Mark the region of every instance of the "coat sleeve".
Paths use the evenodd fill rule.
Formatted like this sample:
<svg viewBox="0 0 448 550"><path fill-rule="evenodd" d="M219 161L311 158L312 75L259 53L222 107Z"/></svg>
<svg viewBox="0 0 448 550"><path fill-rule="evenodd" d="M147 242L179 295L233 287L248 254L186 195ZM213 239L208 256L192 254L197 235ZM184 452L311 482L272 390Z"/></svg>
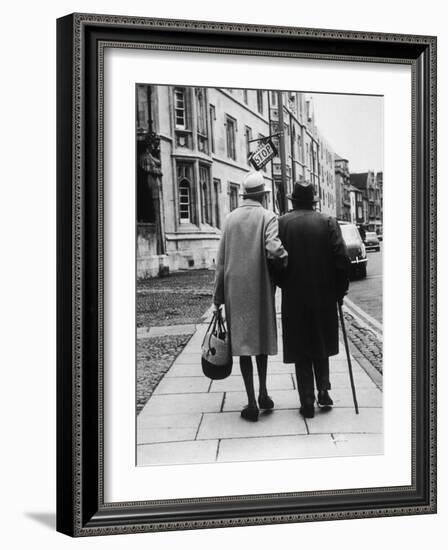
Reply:
<svg viewBox="0 0 448 550"><path fill-rule="evenodd" d="M219 305L224 304L224 273L225 251L225 237L226 233L224 228L221 238L217 253L214 289L213 301L215 305Z"/></svg>
<svg viewBox="0 0 448 550"><path fill-rule="evenodd" d="M265 244L267 261L271 279L275 285L282 287L284 274L288 263L288 254L279 237L279 227L277 218L274 214L267 222L265 229Z"/></svg>
<svg viewBox="0 0 448 550"><path fill-rule="evenodd" d="M336 292L338 300L342 299L348 292L349 284L350 260L340 227L337 221L333 218L329 218L330 238L331 251L334 259L336 284Z"/></svg>
<svg viewBox="0 0 448 550"><path fill-rule="evenodd" d="M267 257L270 260L280 260L280 263L284 263L286 266L287 258L288 254L281 241L279 237L279 232L278 219L274 214L267 222L265 228L265 245Z"/></svg>

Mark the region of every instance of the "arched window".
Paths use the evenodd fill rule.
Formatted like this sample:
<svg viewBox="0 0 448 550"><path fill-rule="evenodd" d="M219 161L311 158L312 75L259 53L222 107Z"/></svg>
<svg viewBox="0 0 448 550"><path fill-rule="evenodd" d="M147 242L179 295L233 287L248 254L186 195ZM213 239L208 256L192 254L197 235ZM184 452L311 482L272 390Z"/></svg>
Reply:
<svg viewBox="0 0 448 550"><path fill-rule="evenodd" d="M179 184L179 213L180 223L191 223L191 191L190 184L187 179L182 179Z"/></svg>

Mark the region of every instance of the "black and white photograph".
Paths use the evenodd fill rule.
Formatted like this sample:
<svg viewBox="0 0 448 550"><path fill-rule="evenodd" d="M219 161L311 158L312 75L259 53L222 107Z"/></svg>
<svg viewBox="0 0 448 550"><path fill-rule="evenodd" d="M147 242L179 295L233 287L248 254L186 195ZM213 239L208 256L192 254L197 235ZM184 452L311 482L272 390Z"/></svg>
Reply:
<svg viewBox="0 0 448 550"><path fill-rule="evenodd" d="M387 227L383 228L383 185L390 185L383 168L383 96L290 90L198 87L173 84L137 83L135 93L135 165L136 207L135 233L136 327L136 466L217 463L382 455L384 450L383 401L383 246L387 246Z"/></svg>

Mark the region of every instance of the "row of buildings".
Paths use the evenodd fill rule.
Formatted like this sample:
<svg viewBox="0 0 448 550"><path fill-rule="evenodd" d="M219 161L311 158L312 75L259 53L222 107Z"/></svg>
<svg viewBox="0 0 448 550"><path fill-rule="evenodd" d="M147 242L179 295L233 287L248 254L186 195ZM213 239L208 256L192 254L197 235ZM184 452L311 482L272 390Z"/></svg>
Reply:
<svg viewBox="0 0 448 550"><path fill-rule="evenodd" d="M349 174L349 161L335 154L316 125L312 100L304 93L260 90L166 86L139 84L136 88L136 130L137 250L137 278L145 278L180 269L213 266L224 219L241 201L241 183L246 173L252 169L248 158L264 137L272 135L279 154L261 170L271 193L265 198L265 206L280 213L288 208L285 195L292 191L294 182L302 179L313 182L318 202L316 208L340 219L362 224L370 229L382 230L382 173Z"/></svg>

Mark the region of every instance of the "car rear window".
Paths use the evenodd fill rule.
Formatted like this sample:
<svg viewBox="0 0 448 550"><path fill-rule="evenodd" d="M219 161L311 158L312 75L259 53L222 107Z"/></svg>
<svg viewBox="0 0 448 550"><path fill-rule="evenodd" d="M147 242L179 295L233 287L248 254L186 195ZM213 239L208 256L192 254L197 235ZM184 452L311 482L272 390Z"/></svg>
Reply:
<svg viewBox="0 0 448 550"><path fill-rule="evenodd" d="M342 235L346 243L360 242L360 236L358 230L354 225L341 225L340 228L341 226Z"/></svg>

